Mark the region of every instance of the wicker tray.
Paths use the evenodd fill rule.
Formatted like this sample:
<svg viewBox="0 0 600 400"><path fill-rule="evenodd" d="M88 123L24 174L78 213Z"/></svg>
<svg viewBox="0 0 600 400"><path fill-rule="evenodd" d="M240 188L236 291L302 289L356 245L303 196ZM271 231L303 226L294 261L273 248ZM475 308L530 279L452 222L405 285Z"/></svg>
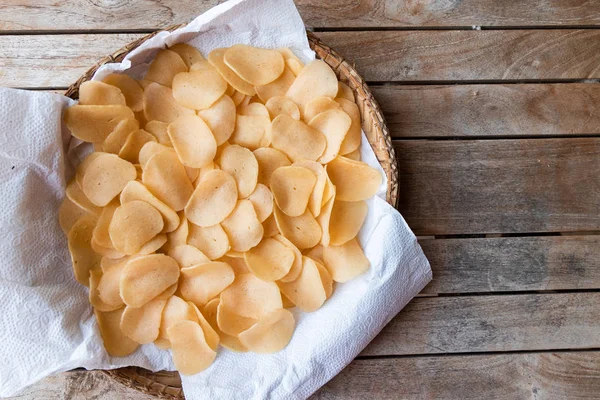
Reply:
<svg viewBox="0 0 600 400"><path fill-rule="evenodd" d="M346 83L354 92L362 116L362 127L374 151L388 178L387 202L395 206L398 198L399 181L395 153L390 134L379 106L365 82L354 68L337 53L318 39L312 32L307 32L310 47L316 52L318 58L322 59L330 65L340 80ZM154 373L138 367L127 367L115 370L103 371L113 379L129 387L163 399L184 399L179 373L162 371ZM107 63L120 62L128 53L159 32L158 31L139 39L129 44L111 55L105 57L83 75L72 85L68 88L66 95L74 99L78 99L78 91L80 84L90 79L100 66ZM169 32L184 25L178 25L165 29Z"/></svg>

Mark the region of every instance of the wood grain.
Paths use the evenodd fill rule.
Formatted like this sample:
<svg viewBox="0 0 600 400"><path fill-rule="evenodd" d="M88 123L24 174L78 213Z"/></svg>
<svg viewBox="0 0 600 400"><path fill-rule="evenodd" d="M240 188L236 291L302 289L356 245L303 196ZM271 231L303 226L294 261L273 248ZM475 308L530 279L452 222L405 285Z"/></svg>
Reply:
<svg viewBox="0 0 600 400"><path fill-rule="evenodd" d="M318 34L325 42L356 65L363 77L370 81L409 81L567 79L600 78L600 30L507 30L503 31L412 31L356 32L322 32ZM0 85L15 87L67 87L102 57L142 36L142 34L112 34L18 35L0 35Z"/></svg>
<svg viewBox="0 0 600 400"><path fill-rule="evenodd" d="M565 79L600 78L600 30L503 30L481 31L413 31L351 32L322 32L317 34L326 43L356 65L359 72L367 81L512 80Z"/></svg>
<svg viewBox="0 0 600 400"><path fill-rule="evenodd" d="M364 356L490 352L499 352L529 350L573 349L600 348L600 316L598 312L600 292L574 293L485 296L435 297L413 299L382 331L360 355Z"/></svg>
<svg viewBox="0 0 600 400"><path fill-rule="evenodd" d="M539 400L543 399L564 400L597 398L600 387L600 352L561 352L555 353L506 354L494 355L410 357L379 359L356 359L337 376L311 397L312 400L355 399L375 398L379 400L414 399L480 399L483 395L489 400L521 399L529 398ZM33 385L10 400L53 400L58 399L81 400L87 399L104 400L151 400L156 398L127 388L110 380L100 371L72 371L49 377Z"/></svg>
<svg viewBox="0 0 600 400"><path fill-rule="evenodd" d="M318 0L296 0L296 4L307 26L318 27L408 27L436 26L441 27L466 26L554 26L577 25L600 25L600 6L597 1L583 0L534 2L517 0L506 0L499 2L494 0L432 1L357 0L350 2L343 0L322 1ZM13 0L0 5L0 30L110 29L115 30L144 29L154 29L185 22L222 1L218 0L183 0L168 2L153 0L107 2L93 2L82 0L72 0L68 2L59 2L47 0L37 0L34 4L27 0Z"/></svg>
<svg viewBox="0 0 600 400"><path fill-rule="evenodd" d="M454 356L392 359L356 360L313 396L314 400L344 399L349 400L377 399L382 400L411 399L460 399L469 400L482 399L497 400L514 399L555 400L596 399L600 390L600 352L571 352L569 353L543 353L494 355L459 357Z"/></svg>
<svg viewBox="0 0 600 400"><path fill-rule="evenodd" d="M484 138L495 137L598 134L600 130L600 85L593 83L572 83L568 84L512 84L439 86L435 85L395 85L375 86L371 88L385 115L387 123L394 137L480 137Z"/></svg>
<svg viewBox="0 0 600 400"><path fill-rule="evenodd" d="M395 142L399 164L400 186L399 209L416 235L531 232L600 231L600 138L578 138L574 139L531 139L446 141L404 140Z"/></svg>
<svg viewBox="0 0 600 400"><path fill-rule="evenodd" d="M529 291L591 289L600 289L600 236L560 236L558 237L534 237L419 240L420 244L431 265L433 273L433 280L422 292L422 294Z"/></svg>

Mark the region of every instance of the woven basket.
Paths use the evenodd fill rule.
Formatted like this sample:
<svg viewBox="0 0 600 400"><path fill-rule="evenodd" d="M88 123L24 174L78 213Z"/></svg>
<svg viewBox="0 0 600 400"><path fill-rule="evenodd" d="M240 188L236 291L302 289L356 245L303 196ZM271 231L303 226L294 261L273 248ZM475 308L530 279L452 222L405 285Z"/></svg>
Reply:
<svg viewBox="0 0 600 400"><path fill-rule="evenodd" d="M317 56L331 66L340 80L347 84L353 91L361 113L363 130L387 176L388 181L387 202L395 206L398 198L399 180L395 154L390 134L379 106L365 82L354 68L337 53L318 39L312 32L307 32L310 47L316 52ZM163 399L184 399L179 373L165 371L153 372L137 367L127 367L115 370L103 371L107 375L126 386ZM133 42L112 54L103 58L67 89L66 95L74 99L78 99L78 92L80 84L90 79L101 65L108 63L120 62L131 51L158 33L157 31ZM172 31L184 25L176 25L165 30Z"/></svg>

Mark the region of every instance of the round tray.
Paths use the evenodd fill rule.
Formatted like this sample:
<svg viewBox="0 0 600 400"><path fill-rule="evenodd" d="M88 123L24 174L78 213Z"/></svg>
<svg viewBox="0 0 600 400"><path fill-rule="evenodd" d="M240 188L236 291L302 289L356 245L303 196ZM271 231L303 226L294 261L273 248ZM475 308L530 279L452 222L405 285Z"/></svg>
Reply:
<svg viewBox="0 0 600 400"><path fill-rule="evenodd" d="M395 154L390 134L379 106L365 82L352 65L343 59L339 54L323 43L311 32L307 32L308 40L311 47L320 59L324 60L335 72L339 79L348 85L353 91L361 113L362 127L381 165L387 176L388 184L386 201L395 207L398 198L399 180ZM114 370L102 371L113 379L133 389L165 399L184 399L179 373L165 371L153 372L137 367L127 367ZM101 65L108 63L120 62L131 51L158 33L158 31L134 41L111 55L105 57L83 75L66 91L66 95L74 99L78 99L78 91L80 84L90 79ZM173 31L184 24L167 28L166 31Z"/></svg>

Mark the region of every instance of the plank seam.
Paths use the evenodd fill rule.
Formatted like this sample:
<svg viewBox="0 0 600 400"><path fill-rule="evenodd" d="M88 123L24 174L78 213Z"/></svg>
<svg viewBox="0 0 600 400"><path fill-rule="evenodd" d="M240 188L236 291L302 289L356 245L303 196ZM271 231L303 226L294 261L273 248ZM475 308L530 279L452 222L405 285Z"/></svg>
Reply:
<svg viewBox="0 0 600 400"><path fill-rule="evenodd" d="M467 352L435 353L404 354L394 355L372 355L356 356L357 361L358 360L396 359L413 358L427 358L446 357L469 356L487 356L502 355L525 354L538 354L561 353L577 353L600 352L600 348L593 347L595 348L567 348L551 349L529 350L517 350L495 351Z"/></svg>

